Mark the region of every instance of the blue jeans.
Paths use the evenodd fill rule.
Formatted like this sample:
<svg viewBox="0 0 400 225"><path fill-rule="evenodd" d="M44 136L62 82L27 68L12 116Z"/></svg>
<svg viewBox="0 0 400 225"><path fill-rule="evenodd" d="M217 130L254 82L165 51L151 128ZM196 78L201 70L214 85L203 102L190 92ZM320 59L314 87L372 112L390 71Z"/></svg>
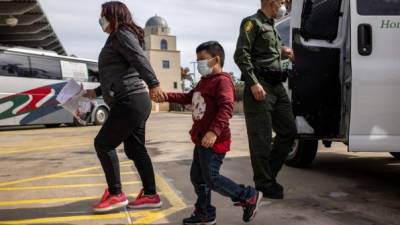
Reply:
<svg viewBox="0 0 400 225"><path fill-rule="evenodd" d="M208 149L198 145L197 144L194 150L194 155L190 173L191 181L194 187L197 197L197 201L195 205L197 212L208 218L216 216L216 208L211 203L211 190L231 199L233 202L246 201L256 194L256 190L252 187L237 184L231 180L219 174L219 172L226 154L217 154L212 149Z"/></svg>

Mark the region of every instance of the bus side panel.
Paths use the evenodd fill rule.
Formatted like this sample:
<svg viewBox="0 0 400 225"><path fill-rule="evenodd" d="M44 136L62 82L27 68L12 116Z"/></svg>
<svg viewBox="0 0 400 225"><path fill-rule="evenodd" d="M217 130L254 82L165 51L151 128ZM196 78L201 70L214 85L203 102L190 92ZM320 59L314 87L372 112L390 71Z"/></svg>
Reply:
<svg viewBox="0 0 400 225"><path fill-rule="evenodd" d="M67 82L63 81L55 81L40 79L23 78L13 77L0 77L1 88L3 95L0 99L0 125L4 126L17 125L45 124L60 123L68 123L72 122L71 116L67 116L66 111L59 107L57 101L55 100L57 95ZM57 115L50 115L59 111L65 111L66 112Z"/></svg>

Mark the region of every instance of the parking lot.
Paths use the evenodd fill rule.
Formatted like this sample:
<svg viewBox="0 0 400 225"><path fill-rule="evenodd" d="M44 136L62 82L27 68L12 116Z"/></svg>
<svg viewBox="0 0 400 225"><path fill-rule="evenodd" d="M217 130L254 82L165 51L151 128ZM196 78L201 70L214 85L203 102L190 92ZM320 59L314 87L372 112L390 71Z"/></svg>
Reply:
<svg viewBox="0 0 400 225"><path fill-rule="evenodd" d="M182 219L190 214L195 197L189 178L189 170L193 148L187 133L191 125L191 115L181 114L158 113L151 116L148 124L147 145L156 169L157 186L165 205L159 210L128 210L106 214L94 214L91 210L91 205L98 201L106 186L104 176L93 147L93 139L100 127L65 127L50 129L38 127L19 129L3 129L0 133L0 224L61 224L180 224ZM321 149L316 161L312 168L305 170L284 167L279 180L285 186L286 199L281 201L265 200L258 216L252 224L308 224L329 225L338 224L377 225L398 224L400 217L400 193L399 188L400 162L385 153L379 154L365 153L359 154L347 153L345 146L337 144L331 150ZM252 184L252 175L243 116L235 116L232 120L233 137L234 141L233 149L225 161L222 173L242 183ZM132 200L142 187L136 170L118 147L124 190ZM241 210L232 206L230 201L214 193L214 203L218 208L218 224L241 224Z"/></svg>

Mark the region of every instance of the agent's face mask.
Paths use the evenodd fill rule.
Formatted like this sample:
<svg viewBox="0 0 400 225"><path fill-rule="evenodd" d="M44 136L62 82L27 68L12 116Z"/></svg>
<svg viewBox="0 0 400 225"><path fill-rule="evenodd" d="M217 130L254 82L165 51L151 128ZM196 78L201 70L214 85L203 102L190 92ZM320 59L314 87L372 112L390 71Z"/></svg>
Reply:
<svg viewBox="0 0 400 225"><path fill-rule="evenodd" d="M286 15L287 11L287 10L285 6L285 5L282 4L277 13L276 18L276 19L280 19Z"/></svg>
<svg viewBox="0 0 400 225"><path fill-rule="evenodd" d="M108 20L103 16L103 18L102 16L99 20L99 23L103 31L106 32L107 29L110 24Z"/></svg>
<svg viewBox="0 0 400 225"><path fill-rule="evenodd" d="M208 64L209 61L213 59L215 58L213 58L211 59L201 60L197 62L197 67L198 71L202 76L206 76L211 74L212 73L212 69Z"/></svg>

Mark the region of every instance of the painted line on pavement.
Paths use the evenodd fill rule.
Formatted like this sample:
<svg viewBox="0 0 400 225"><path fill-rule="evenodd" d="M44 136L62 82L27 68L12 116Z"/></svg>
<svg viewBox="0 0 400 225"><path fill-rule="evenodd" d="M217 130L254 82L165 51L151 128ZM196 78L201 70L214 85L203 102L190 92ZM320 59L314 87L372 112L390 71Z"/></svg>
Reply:
<svg viewBox="0 0 400 225"><path fill-rule="evenodd" d="M76 197L58 198L38 199L25 200L7 201L2 201L0 202L0 206L12 206L27 205L46 204L59 203L76 202L80 201L93 200L100 199L101 196L97 195L98 196L80 197ZM129 194L128 196L132 197L136 197L138 193L134 193L136 194ZM1 220L0 223L1 225Z"/></svg>
<svg viewBox="0 0 400 225"><path fill-rule="evenodd" d="M75 188L90 187L94 187L105 186L105 184L103 183L94 183L90 184L80 184L62 185L58 185L38 186L33 186L13 187L0 187L0 191L12 191L31 190L39 190L58 189L70 189ZM142 182L138 181L133 181L131 182L123 182L122 185L130 185L139 184ZM0 203L1 205L1 201Z"/></svg>
<svg viewBox="0 0 400 225"><path fill-rule="evenodd" d="M104 177L104 173L100 173L96 174L83 174L69 175L65 175L57 177L58 178L71 178L88 177ZM122 172L119 174L124 175L136 175L139 173L135 172Z"/></svg>
<svg viewBox="0 0 400 225"><path fill-rule="evenodd" d="M68 175L80 173L94 170L98 169L102 169L101 168L100 166L96 166L92 167L89 167L81 169L79 169L63 172L51 174L50 175L31 177L32 178L21 179L13 181L4 182L0 182L0 187L3 187L18 184L23 183L40 180L54 178L59 178L57 177ZM130 167L132 162L128 161L127 161L119 163L121 166L119 167Z"/></svg>

